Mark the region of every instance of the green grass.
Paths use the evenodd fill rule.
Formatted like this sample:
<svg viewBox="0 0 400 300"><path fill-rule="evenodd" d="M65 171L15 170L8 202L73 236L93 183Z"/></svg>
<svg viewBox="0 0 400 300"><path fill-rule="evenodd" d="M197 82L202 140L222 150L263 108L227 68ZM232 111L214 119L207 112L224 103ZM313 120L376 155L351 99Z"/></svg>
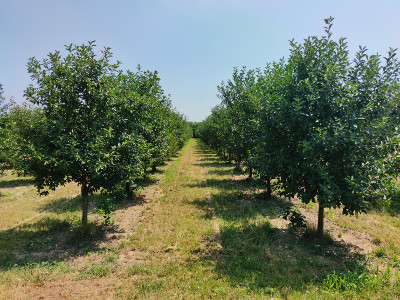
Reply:
<svg viewBox="0 0 400 300"><path fill-rule="evenodd" d="M37 193L31 178L27 177L18 177L7 171L5 176L0 178L0 189L5 200L0 202L0 209L2 213L0 220L0 272L13 273L18 271L14 266L23 267L38 264L43 268L51 266L48 262L62 262L69 258L98 249L98 244L104 235L104 227L99 221L99 216L92 216L88 227L83 230L80 224L80 216L81 198L77 195L80 189L73 182L62 187L44 197L40 197ZM96 202L96 194L91 199ZM51 267L49 273L53 272ZM13 201L6 200L13 199Z"/></svg>
<svg viewBox="0 0 400 300"><path fill-rule="evenodd" d="M5 210L6 219L0 223L0 298L16 298L22 287L40 289L45 296L49 288L47 284L58 282L62 293L78 292L76 287L82 282L88 294L82 293L81 299L91 299L90 292L101 290L111 299L340 299L391 299L400 297L398 277L400 240L394 230L400 226L396 216L380 213L354 218L342 217L332 210L326 214L329 219L355 230L368 232L375 237L377 247L373 255L361 255L334 241L334 237L327 234L322 240L317 238L312 227L295 230L290 229L281 217L286 206L293 205L290 201L274 196L267 202L262 185L257 179L249 179L233 166L222 161L197 140L191 140L184 148L181 155L149 177L146 184L162 190L158 198L135 203L143 206L132 225L135 233L117 245L101 245L105 233L100 221L93 221L84 233L79 225L80 205L77 187L72 185L50 198L36 198L31 183L7 175L0 191L4 197L14 197L16 201L0 203L4 208L17 210L23 216L22 221ZM48 258L38 258L37 253L49 253L60 250L58 254ZM124 218L124 211L116 209L116 218ZM390 266L376 271L376 262ZM62 251L67 244L75 245L67 253ZM313 203L302 207L311 210L316 208ZM64 281L71 285L71 290L63 286Z"/></svg>
<svg viewBox="0 0 400 300"><path fill-rule="evenodd" d="M86 266L85 266L79 270L79 274L76 278L77 280L84 279L89 279L105 277L115 271L115 266L112 265L107 263L101 263L99 264L94 264Z"/></svg>

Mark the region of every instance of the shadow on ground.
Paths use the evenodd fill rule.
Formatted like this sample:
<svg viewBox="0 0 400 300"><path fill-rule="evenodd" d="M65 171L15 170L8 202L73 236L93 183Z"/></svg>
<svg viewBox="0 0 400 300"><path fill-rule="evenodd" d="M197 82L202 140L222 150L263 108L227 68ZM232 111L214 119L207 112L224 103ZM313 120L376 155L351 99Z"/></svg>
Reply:
<svg viewBox="0 0 400 300"><path fill-rule="evenodd" d="M23 177L19 177L21 178L10 180L0 180L0 188L12 188L26 186L34 184L34 180L31 178Z"/></svg>
<svg viewBox="0 0 400 300"><path fill-rule="evenodd" d="M254 292L273 295L275 290L302 291L307 289L307 285L311 283L320 284L327 274L348 270L362 270L365 259L362 255L351 253L350 249L328 238L316 240L309 230L290 230L281 217L284 208L292 203L288 200L276 197L267 201L262 193L249 180L236 180L232 177L219 179L214 176L202 184L213 188L212 200L206 199L199 199L191 203L204 210L204 218L211 219L213 215L219 219L220 232L206 237L207 243L206 249L198 249L197 253L199 262L212 261L216 264L215 271L233 286L238 287L246 286ZM220 164L206 150L204 156L199 152L210 175L229 174L226 165Z"/></svg>
<svg viewBox="0 0 400 300"><path fill-rule="evenodd" d="M105 235L105 230L99 223L91 222L84 231L81 226L69 220L62 220L55 218L47 217L37 221L25 224L0 232L0 270L4 271L16 265L25 265L38 262L62 260L72 256L80 255L89 252L98 251L99 241L103 240Z"/></svg>
<svg viewBox="0 0 400 300"><path fill-rule="evenodd" d="M89 224L85 229L81 225L80 213L81 209L81 195L71 198L62 198L56 199L49 203L43 204L38 210L39 213L53 212L60 216L44 217L40 218L40 214L35 219L6 230L0 231L0 271L4 271L11 268L16 264L20 266L49 261L60 261L93 252L103 251L107 245L103 243L122 231L118 228L105 222L107 215L103 218L101 213L93 217L89 216ZM144 196L140 195L136 195L133 199L126 199L117 203L118 208L127 208L131 206L142 205L145 201ZM92 212L100 205L99 203L106 197L99 195L90 195L90 211ZM157 183L156 179L150 177L141 180L140 185L144 187ZM25 181L22 180L17 182L21 185ZM28 180L25 185L32 184Z"/></svg>

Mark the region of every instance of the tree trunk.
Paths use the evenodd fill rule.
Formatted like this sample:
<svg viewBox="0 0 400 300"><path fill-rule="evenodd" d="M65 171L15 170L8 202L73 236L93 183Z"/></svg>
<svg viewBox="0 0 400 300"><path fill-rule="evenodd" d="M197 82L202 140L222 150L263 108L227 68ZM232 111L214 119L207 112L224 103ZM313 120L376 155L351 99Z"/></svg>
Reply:
<svg viewBox="0 0 400 300"><path fill-rule="evenodd" d="M129 182L126 182L125 188L125 192L127 196L127 197L129 200L133 200L134 198L134 194L131 186Z"/></svg>
<svg viewBox="0 0 400 300"><path fill-rule="evenodd" d="M152 167L152 172L156 172L157 171L157 167L156 164L153 164Z"/></svg>
<svg viewBox="0 0 400 300"><path fill-rule="evenodd" d="M253 176L253 170L250 166L249 171L249 178L252 178Z"/></svg>
<svg viewBox="0 0 400 300"><path fill-rule="evenodd" d="M87 226L88 220L88 202L89 191L86 180L85 179L82 183L81 187L82 205L82 226L85 227Z"/></svg>
<svg viewBox="0 0 400 300"><path fill-rule="evenodd" d="M267 183L266 192L266 199L269 200L271 199L272 191L271 183L271 179L268 177L267 176L266 185Z"/></svg>
<svg viewBox="0 0 400 300"><path fill-rule="evenodd" d="M318 217L317 234L317 236L321 238L323 237L324 227L324 208L321 203L322 202L319 202Z"/></svg>

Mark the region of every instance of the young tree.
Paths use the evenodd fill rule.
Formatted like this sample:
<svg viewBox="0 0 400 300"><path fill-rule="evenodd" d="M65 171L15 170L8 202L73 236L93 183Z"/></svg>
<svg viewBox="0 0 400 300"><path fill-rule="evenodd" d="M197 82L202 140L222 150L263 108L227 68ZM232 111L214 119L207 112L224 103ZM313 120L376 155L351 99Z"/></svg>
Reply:
<svg viewBox="0 0 400 300"><path fill-rule="evenodd" d="M332 39L331 29L333 18L325 19L326 37L309 37L299 44L292 41L290 58L267 66L263 73L258 73L256 79L249 73L234 71L233 80L220 86L220 94L223 101L199 127L200 136L214 149L225 149L239 158L247 159L249 165L255 168L260 176L266 180L270 194L270 179L274 178L283 195L291 197L297 196L304 202L319 202L318 223L318 236L323 234L324 208L342 207L345 214L364 212L382 196L382 190L391 179L390 175L395 173L400 161L398 147L399 133L397 128L399 121L399 79L400 69L395 50L390 50L383 64L379 55L367 56L365 48L361 48L354 60L350 62L346 39L342 38L337 41ZM257 125L247 127L246 117L254 120ZM245 149L250 152L247 158Z"/></svg>
<svg viewBox="0 0 400 300"><path fill-rule="evenodd" d="M3 95L3 89L1 83L0 85L0 175L1 175L6 167L6 153L7 137L6 126L7 120L6 107L4 103L5 99Z"/></svg>
<svg viewBox="0 0 400 300"><path fill-rule="evenodd" d="M259 125L258 115L260 110L260 104L259 97L256 97L257 78L255 70L247 70L244 66L241 70L235 69L231 80L224 82L218 87L219 93L219 97L226 108L230 131L231 139L230 149L237 165L244 163L248 165L248 157L250 150L254 148L256 144L258 135ZM252 176L252 168L250 167L249 175Z"/></svg>
<svg viewBox="0 0 400 300"><path fill-rule="evenodd" d="M279 178L283 169L287 158L282 155L286 151L291 152L296 145L296 139L291 139L289 131L284 128L287 121L284 114L280 114L283 107L284 99L290 77L286 63L283 59L278 62L268 64L262 73L258 73L256 92L260 102L260 110L258 114L257 121L259 124L257 132L255 145L251 150L249 154L249 163L257 172L262 179L265 180L267 186L266 193L266 198L270 199L272 192L272 187L271 180L274 178Z"/></svg>
<svg viewBox="0 0 400 300"><path fill-rule="evenodd" d="M227 110L225 106L221 104L216 106L212 109L212 114L199 124L198 130L198 134L201 139L209 146L213 149L220 155L229 161L231 160L232 152L233 139L232 134L230 127L231 123L228 117Z"/></svg>
<svg viewBox="0 0 400 300"><path fill-rule="evenodd" d="M394 91L398 79L399 65L395 58L395 52L391 50L385 64L381 64L378 55L367 56L363 47L357 55L353 63L349 61L346 42L343 38L336 42L331 39L332 18L326 20L326 36L321 38L313 37L307 38L302 45L291 42L292 48L288 63L279 72L280 76L272 81L278 84L278 91L265 97L264 136L268 138L261 146L260 165L269 165L267 160L273 156L272 167L268 171L277 178L286 196L298 195L304 202L315 201L319 202L318 223L318 234L322 236L324 220L324 208L343 206L343 211L346 215L366 211L371 204L385 178L385 173L379 171L382 157L381 144L393 135L398 117L397 107L399 100Z"/></svg>
<svg viewBox="0 0 400 300"><path fill-rule="evenodd" d="M193 138L197 138L198 136L197 131L198 125L199 127L199 122L188 122L191 128L192 132L192 136Z"/></svg>
<svg viewBox="0 0 400 300"><path fill-rule="evenodd" d="M20 161L20 166L25 172L34 176L36 186L41 194L47 194L46 187L53 190L57 187L71 181L75 181L81 186L82 204L82 225L87 225L88 205L88 195L105 186L109 186L115 174L132 166L123 166L122 153L128 149L134 149L138 141L135 137L125 137L120 143L116 142L113 122L115 113L113 104L115 100L110 78L116 71L119 65L109 63L112 56L109 47L102 50L100 58L96 56L94 41L88 44L80 46L72 45L66 46L67 54L63 59L58 51L51 53L41 62L34 58L29 59L28 68L32 80L36 81L36 86L31 85L26 89L25 94L28 100L41 107L44 117L37 125L35 134L25 135L27 142L23 150L24 154Z"/></svg>
<svg viewBox="0 0 400 300"><path fill-rule="evenodd" d="M7 168L11 169L20 175L24 175L23 169L21 168L23 160L22 159L25 155L23 151L30 146L26 137L30 137L36 135L41 125L43 117L41 109L25 103L19 105L13 102L8 104L7 111L6 120L4 124L4 134L6 138L4 145L5 154L4 161L6 162Z"/></svg>
<svg viewBox="0 0 400 300"><path fill-rule="evenodd" d="M82 204L82 224L87 225L88 195L98 190L111 193L124 187L129 197L133 196L132 189L136 184L137 180L143 177L148 166L156 166L182 146L183 127L179 122L185 120L171 109L170 100L164 95L156 72L142 72L139 68L137 73L118 71L118 64L109 63L112 56L109 48L104 48L99 58L95 53L94 42L81 46L71 45L66 47L67 55L63 59L59 52L50 53L48 58L40 62L33 57L28 64L28 70L32 79L36 81L36 86L30 85L24 93L32 103L40 106L43 118L35 124L36 131L22 130L20 134L24 141L23 154L18 161L18 169L34 176L36 185L41 194L47 194L46 188L52 189L71 181L75 181L81 186Z"/></svg>

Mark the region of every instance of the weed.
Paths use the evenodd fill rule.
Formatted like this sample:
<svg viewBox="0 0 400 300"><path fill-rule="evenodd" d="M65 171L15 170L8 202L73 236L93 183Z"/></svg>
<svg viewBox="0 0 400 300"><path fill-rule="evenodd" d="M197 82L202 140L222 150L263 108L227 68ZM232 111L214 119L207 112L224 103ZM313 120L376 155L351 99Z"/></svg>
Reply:
<svg viewBox="0 0 400 300"><path fill-rule="evenodd" d="M324 215L327 220L333 221L334 217L335 210L331 208L331 209L326 210L324 211Z"/></svg>
<svg viewBox="0 0 400 300"><path fill-rule="evenodd" d="M332 237L329 233L330 232L324 231L322 238L318 234L317 228L313 226L307 226L303 233L303 239L304 239L308 241L313 241L319 243L316 245L332 245L335 243Z"/></svg>
<svg viewBox="0 0 400 300"><path fill-rule="evenodd" d="M97 221L93 220L83 227L79 220L74 222L73 223L71 230L70 241L74 243L75 244L82 244L79 246L82 246L96 240L103 238L105 234L105 230L104 226L100 224Z"/></svg>
<svg viewBox="0 0 400 300"><path fill-rule="evenodd" d="M305 205L305 208L308 210L314 210L316 206L316 203L311 201Z"/></svg>
<svg viewBox="0 0 400 300"><path fill-rule="evenodd" d="M244 171L240 165L235 165L234 169L233 170L234 173L237 174L243 174L244 172Z"/></svg>
<svg viewBox="0 0 400 300"><path fill-rule="evenodd" d="M388 254L387 249L385 246L381 246L375 250L374 251L375 256L378 257L387 257Z"/></svg>
<svg viewBox="0 0 400 300"><path fill-rule="evenodd" d="M390 271L389 266L385 273L381 275L379 274L378 270L373 272L369 272L365 269L359 270L348 271L340 273L336 273L328 274L324 280L322 284L323 288L331 290L348 291L353 291L360 292L366 289L369 290L377 290L385 286L390 286Z"/></svg>
<svg viewBox="0 0 400 300"><path fill-rule="evenodd" d="M105 226L108 226L113 225L115 220L111 217L111 213L116 210L120 202L121 202L124 197L122 192L114 193L108 194L110 193L103 192L103 194L96 197L97 199L97 206L94 211L103 215L103 221Z"/></svg>
<svg viewBox="0 0 400 300"><path fill-rule="evenodd" d="M374 237L372 241L375 245L380 245L382 241L381 241L380 237Z"/></svg>
<svg viewBox="0 0 400 300"><path fill-rule="evenodd" d="M288 220L290 221L290 225L295 229L301 228L305 228L306 227L306 223L305 216L298 212L295 206L288 206L285 209L284 213L283 211L283 219Z"/></svg>
<svg viewBox="0 0 400 300"><path fill-rule="evenodd" d="M143 282L139 282L139 292L141 293L145 293L156 290L161 289L163 286L163 282L161 281L150 282L146 281L141 281Z"/></svg>
<svg viewBox="0 0 400 300"><path fill-rule="evenodd" d="M103 263L99 263L101 264L94 264L90 266L85 267L79 270L79 279L80 279L101 278L106 276L113 272L114 268L111 265Z"/></svg>
<svg viewBox="0 0 400 300"><path fill-rule="evenodd" d="M62 220L50 217L46 217L41 219L35 223L31 224L25 224L19 227L22 229L30 228L36 231L64 231L69 228L71 224L66 220Z"/></svg>
<svg viewBox="0 0 400 300"><path fill-rule="evenodd" d="M118 256L115 254L107 254L104 258L105 262L110 263L116 263L118 260Z"/></svg>
<svg viewBox="0 0 400 300"><path fill-rule="evenodd" d="M150 275L151 273L151 272L148 268L143 266L143 265L140 264L136 264L132 266L127 267L127 272L126 272L128 276L138 275L139 274Z"/></svg>

